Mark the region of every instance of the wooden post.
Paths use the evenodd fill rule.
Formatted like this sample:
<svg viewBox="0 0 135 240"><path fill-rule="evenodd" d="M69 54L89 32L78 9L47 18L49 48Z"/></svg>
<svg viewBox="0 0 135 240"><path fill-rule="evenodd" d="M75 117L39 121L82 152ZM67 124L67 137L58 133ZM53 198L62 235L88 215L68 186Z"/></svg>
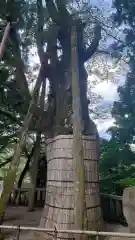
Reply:
<svg viewBox="0 0 135 240"><path fill-rule="evenodd" d="M84 170L84 158L83 153L82 132L82 118L81 111L80 92L79 83L78 62L77 45L76 28L72 26L71 41L71 45L72 49L71 56L72 60L71 61L72 67L71 65L72 71L72 99L73 119L73 154L75 170L75 224L75 228L78 230L83 230L84 226L85 210L85 187L84 183L85 179ZM76 239L81 239L81 236L76 235Z"/></svg>

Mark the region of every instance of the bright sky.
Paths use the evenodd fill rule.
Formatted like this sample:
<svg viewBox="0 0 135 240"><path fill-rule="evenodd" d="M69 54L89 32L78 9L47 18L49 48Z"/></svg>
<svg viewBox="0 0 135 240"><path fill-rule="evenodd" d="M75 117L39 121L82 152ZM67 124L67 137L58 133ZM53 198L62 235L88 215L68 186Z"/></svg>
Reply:
<svg viewBox="0 0 135 240"><path fill-rule="evenodd" d="M121 73L119 76L119 83L115 83L111 82L109 78L108 81L103 81L95 86L94 90L95 92L103 97L103 100L102 100L100 105L104 106L104 103L106 106L107 102L109 105L114 103L113 102L116 100L118 100L118 98L117 89L119 85L123 84L126 74L121 72ZM110 136L106 133L106 130L114 124L114 119L110 117L105 119L100 119L96 120L96 122L100 135L101 136L107 138ZM91 3L99 8L100 5L100 9L102 9L104 16L108 17L113 10L112 7L112 0L90 0L90 4ZM114 81L115 82L115 78L118 76L115 77L115 70L113 75ZM111 113L111 108L110 111ZM90 76L89 77L90 79Z"/></svg>
<svg viewBox="0 0 135 240"><path fill-rule="evenodd" d="M107 102L110 104L113 104L114 100L117 100L118 98L117 89L118 85L111 82L103 82L99 84L95 87L95 92L104 98L103 99L102 101ZM100 119L96 120L97 125L100 135L101 136L106 138L107 137L108 139L108 134L106 132L107 129L113 125L114 121L114 119L112 118L108 118L104 119Z"/></svg>
<svg viewBox="0 0 135 240"><path fill-rule="evenodd" d="M118 86L122 85L124 83L127 72L127 67L125 63L121 62L118 64L113 64L109 66L105 63L101 65L100 64L100 59L97 59L97 63L95 68L94 65L94 61L93 63L90 69L91 69L92 74L88 76L88 85L90 84L91 88L92 86L92 91L98 95L101 96L102 99L95 105L97 109L95 110L99 113L107 109L108 111L106 115L106 119L96 119L95 121L97 125L100 135L100 136L109 138L109 136L106 132L108 128L112 126L114 123L114 119L112 119L111 114L111 108L113 104L113 102L118 100L119 98L117 91ZM94 69L94 72L92 72L92 69ZM97 70L98 68L98 72L97 74ZM101 61L102 63L102 58Z"/></svg>

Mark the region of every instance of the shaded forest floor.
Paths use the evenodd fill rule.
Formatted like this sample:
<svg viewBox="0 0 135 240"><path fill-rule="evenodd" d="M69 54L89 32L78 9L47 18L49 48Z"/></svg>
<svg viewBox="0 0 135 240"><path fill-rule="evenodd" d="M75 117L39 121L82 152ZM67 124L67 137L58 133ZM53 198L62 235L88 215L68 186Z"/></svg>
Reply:
<svg viewBox="0 0 135 240"><path fill-rule="evenodd" d="M26 226L37 227L39 224L42 210L41 208L37 208L35 211L31 212L27 212L27 208L25 207L9 207L6 212L5 218L4 225L15 225ZM128 227L120 226L122 225L110 224L106 224L106 228L105 231L112 232L129 232L128 229ZM8 240L17 239L16 236L16 232L14 231L6 231L10 237L5 238ZM29 232L22 232L21 231L19 240L23 240L27 239L28 233ZM127 238L122 238L110 237L107 239L112 240L120 240L124 239L127 240Z"/></svg>

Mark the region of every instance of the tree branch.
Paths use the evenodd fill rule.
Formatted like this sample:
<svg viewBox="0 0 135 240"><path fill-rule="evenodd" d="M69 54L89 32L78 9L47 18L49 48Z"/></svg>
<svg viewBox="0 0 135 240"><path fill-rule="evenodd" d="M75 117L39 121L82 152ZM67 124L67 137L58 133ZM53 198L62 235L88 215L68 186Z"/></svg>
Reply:
<svg viewBox="0 0 135 240"><path fill-rule="evenodd" d="M101 39L101 26L98 24L97 24L94 31L94 37L92 41L90 46L84 51L83 58L84 62L85 62L94 54L98 47L100 39Z"/></svg>
<svg viewBox="0 0 135 240"><path fill-rule="evenodd" d="M4 162L0 164L0 168L4 167L6 165L12 161L12 156L10 157Z"/></svg>
<svg viewBox="0 0 135 240"><path fill-rule="evenodd" d="M32 148L31 152L32 153L28 154L26 149L25 148L25 152L27 156L27 158L28 158L24 168L20 175L20 177L18 183L18 188L21 188L22 182L25 176L28 171L30 166L30 162L31 162L35 147L35 144Z"/></svg>
<svg viewBox="0 0 135 240"><path fill-rule="evenodd" d="M39 57L41 64L43 61L44 51L43 46L44 42L43 44L43 28L44 24L43 9L42 0L37 0L37 13L38 21L37 32L36 37L38 52Z"/></svg>
<svg viewBox="0 0 135 240"><path fill-rule="evenodd" d="M53 22L55 22L57 25L59 22L59 17L58 12L54 3L53 0L46 0L46 5L51 18Z"/></svg>
<svg viewBox="0 0 135 240"><path fill-rule="evenodd" d="M24 73L24 66L21 56L20 48L18 39L16 30L13 28L12 27L11 35L10 35L12 43L14 55L15 55L16 74L17 79L16 83L19 90L22 96L22 98L28 102L28 99L30 99L30 93L28 87L28 85L25 74Z"/></svg>
<svg viewBox="0 0 135 240"><path fill-rule="evenodd" d="M97 50L96 53L99 54L107 55L113 58L117 58L119 61L121 57L122 57L119 53L115 51L116 52L112 52L108 50Z"/></svg>
<svg viewBox="0 0 135 240"><path fill-rule="evenodd" d="M14 122L15 122L19 125L21 125L21 121L15 117L12 113L4 109L0 109L0 113L4 115Z"/></svg>
<svg viewBox="0 0 135 240"><path fill-rule="evenodd" d="M66 20L66 23L69 23L70 17L70 15L68 11L64 2L64 0L56 0L57 7L60 14L60 18L62 19L61 25L62 24L64 23L64 25Z"/></svg>
<svg viewBox="0 0 135 240"><path fill-rule="evenodd" d="M1 136L1 141L2 139L3 144L0 145L0 152L1 152L6 148L8 144L14 142L15 141L14 137L15 138L19 135L20 131L16 131L16 132L10 135L5 136Z"/></svg>

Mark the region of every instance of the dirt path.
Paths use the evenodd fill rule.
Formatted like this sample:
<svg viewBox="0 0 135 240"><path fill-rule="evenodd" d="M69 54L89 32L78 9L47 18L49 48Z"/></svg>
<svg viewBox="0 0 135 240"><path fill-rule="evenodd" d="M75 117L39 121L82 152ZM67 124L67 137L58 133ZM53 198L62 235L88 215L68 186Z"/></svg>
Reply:
<svg viewBox="0 0 135 240"><path fill-rule="evenodd" d="M6 212L5 216L4 225L9 225L26 226L37 227L39 224L40 219L41 215L42 209L36 209L36 211L31 212L27 212L27 207L9 207ZM9 231L9 230L5 232L7 235L11 235L14 237L8 237L5 239L10 240L14 239L16 240L16 231ZM29 233L28 234L28 230L27 232L22 232L21 231L19 240L25 240Z"/></svg>
<svg viewBox="0 0 135 240"><path fill-rule="evenodd" d="M42 209L36 209L36 211L31 212L27 212L27 208L25 207L11 207L7 209L5 217L4 225L14 225L27 226L36 227L39 225ZM106 224L106 228L105 231L112 232L129 232L128 227L125 227L120 225L110 224ZM7 237L6 240L16 240L16 232L14 231L10 232L8 231L9 234L13 236L11 237ZM29 233L27 232L21 232L19 240L26 240ZM108 240L128 240L128 238L112 237L108 237Z"/></svg>
<svg viewBox="0 0 135 240"><path fill-rule="evenodd" d="M121 225L111 224L106 224L106 231L109 232L120 232L125 233L129 232L129 231L128 227L125 227ZM134 238L130 238L116 237L108 237L108 240L130 240L128 239L132 240Z"/></svg>

